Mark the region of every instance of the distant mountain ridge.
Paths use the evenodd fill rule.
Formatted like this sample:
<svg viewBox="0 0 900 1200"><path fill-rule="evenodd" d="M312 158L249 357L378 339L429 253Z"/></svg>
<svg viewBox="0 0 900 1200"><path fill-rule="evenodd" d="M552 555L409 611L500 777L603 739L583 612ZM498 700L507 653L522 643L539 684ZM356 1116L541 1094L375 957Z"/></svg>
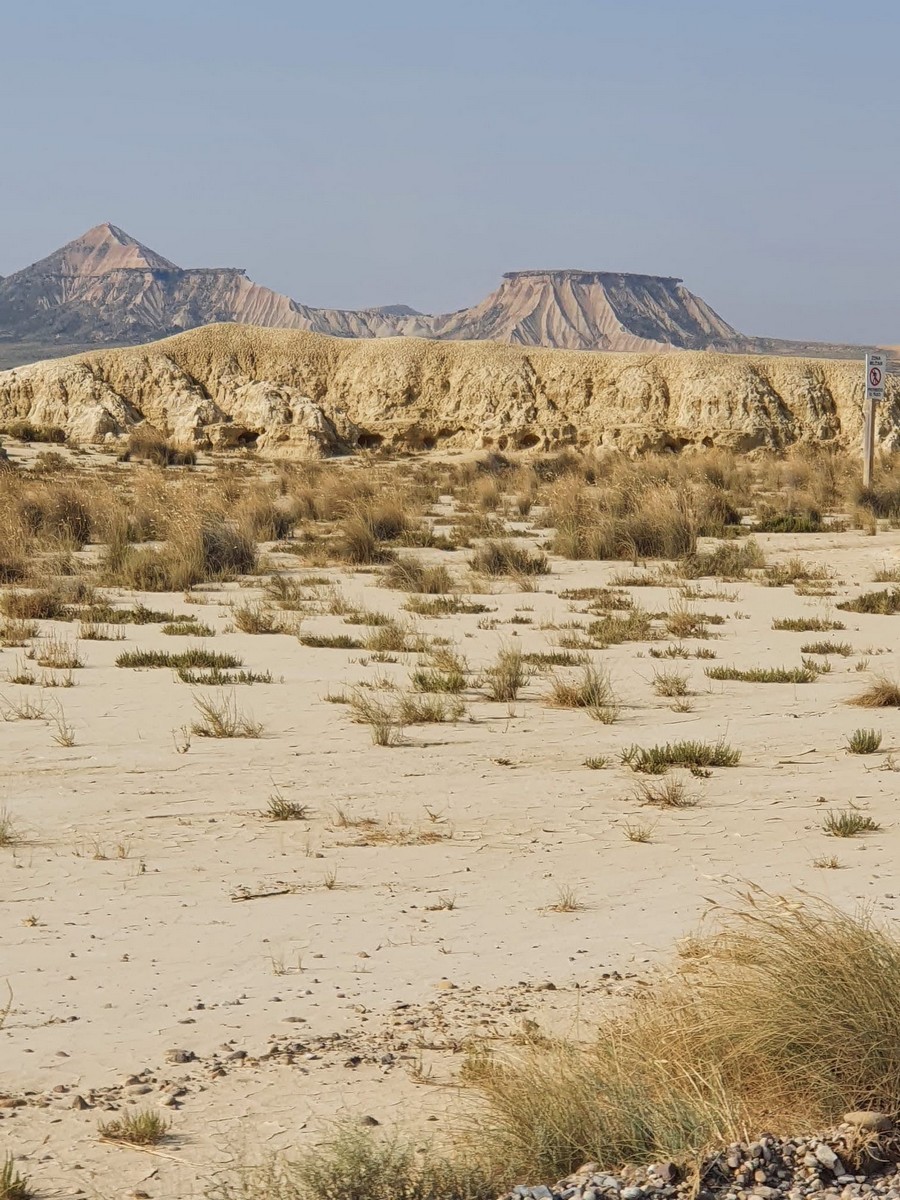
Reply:
<svg viewBox="0 0 900 1200"><path fill-rule="evenodd" d="M427 315L400 303L357 310L314 308L252 282L241 267L183 269L110 223L103 223L34 264L0 280L0 349L26 343L42 350L30 357L45 357L58 344L65 353L79 347L137 344L212 323L226 322L318 332L345 338L411 336L442 340L482 340L561 349L648 352L709 349L733 353L761 353L829 357L858 357L865 348L748 337L738 332L676 277L566 269L513 271L504 275L499 287L477 305L451 314Z"/></svg>

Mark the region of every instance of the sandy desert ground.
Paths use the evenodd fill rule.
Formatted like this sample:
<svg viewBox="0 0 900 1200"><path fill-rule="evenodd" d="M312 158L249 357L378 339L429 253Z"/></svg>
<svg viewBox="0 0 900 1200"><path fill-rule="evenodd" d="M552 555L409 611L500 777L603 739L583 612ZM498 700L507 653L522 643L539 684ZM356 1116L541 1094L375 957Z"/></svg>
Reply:
<svg viewBox="0 0 900 1200"><path fill-rule="evenodd" d="M263 596L263 579L198 586L189 594L106 592L114 604L168 609L211 625L214 638L165 637L157 624L122 626L121 640L79 641L75 687L52 689L18 683L27 646L0 650L0 800L19 836L0 852L3 941L0 981L9 981L10 1011L0 1033L0 1138L42 1196L186 1198L243 1157L313 1144L346 1118L440 1138L461 1110L456 1076L465 1046L474 1036L509 1044L528 1027L590 1036L592 1019L622 995L652 985L712 901L748 880L770 890L806 888L848 907L867 901L893 915L900 833L895 814L900 753L896 709L861 710L847 705L875 675L900 673L895 617L838 611L837 603L872 588L876 572L900 567L900 530L881 529L874 538L859 530L757 536L769 566L798 557L830 577L807 589L768 586L763 577L618 589L653 614L687 610L722 618L700 637L673 638L658 619L653 638L585 652L609 674L621 708L609 724L546 702L552 671L536 672L512 703L490 701L479 678L503 646L544 655L587 621L588 601L560 597L565 590L608 587L630 564L551 559L551 571L528 585L472 578L466 551L416 550L423 561L448 565L461 595L489 611L412 619L421 635L449 639L470 666L460 720L407 726L401 745L379 746L334 695L358 685L379 696L404 687L422 656L308 646L293 632L250 634L233 629L233 606ZM124 650L183 650L195 645L239 656L247 670L272 673L273 681L225 690L263 729L256 739L185 737L200 693L168 670L117 667ZM740 763L700 778L677 770L696 806L664 809L649 804L621 751L685 738L726 742L741 753ZM290 579L325 578L353 607L409 619L403 592L384 588L374 570L310 566L270 546L269 566ZM849 646L809 683L711 681L707 667L801 666L801 645L824 637ZM161 1105L173 1124L166 1142L143 1150L102 1140L97 1126L131 1107ZM821 829L826 812L849 809L871 815L880 830L840 841ZM365 636L339 613L284 613L308 634ZM845 628L827 635L773 630L773 620L786 617L840 620ZM883 733L878 753L850 755L845 740L859 726ZM304 820L275 821L264 815L272 794L306 807ZM685 674L689 696L678 700L658 694L660 670ZM42 621L36 645L56 635L73 641L78 623ZM539 521L522 521L526 547L545 540ZM15 719L26 700L45 707L43 719ZM60 710L75 744L58 745ZM13 460L27 465L31 452L9 446ZM689 657L653 658L674 645Z"/></svg>

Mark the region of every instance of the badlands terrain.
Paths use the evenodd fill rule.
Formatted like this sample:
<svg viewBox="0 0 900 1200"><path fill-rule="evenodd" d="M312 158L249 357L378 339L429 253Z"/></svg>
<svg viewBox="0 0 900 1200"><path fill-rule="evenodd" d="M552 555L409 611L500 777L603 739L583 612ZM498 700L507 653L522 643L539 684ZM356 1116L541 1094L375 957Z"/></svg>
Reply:
<svg viewBox="0 0 900 1200"><path fill-rule="evenodd" d="M396 302L358 310L316 308L252 282L242 268L181 268L114 225L104 222L37 262L0 279L0 368L65 354L94 345L133 344L219 321L317 332L345 338L416 337L443 340L488 340L509 344L583 350L662 352L675 349L714 349L726 352L859 358L865 349L742 335L675 277L609 271L561 269L506 272L498 289L470 308L433 316Z"/></svg>
<svg viewBox="0 0 900 1200"><path fill-rule="evenodd" d="M269 457L318 457L358 449L556 449L567 446L640 452L716 446L741 451L827 444L848 448L859 444L864 370L855 361L681 351L664 354L593 353L416 338L352 339L220 323L136 348L104 349L0 372L0 427L17 422L56 428L82 444L123 437L145 420L183 445L205 449L252 448ZM877 443L889 450L897 445L900 417L896 379L889 376L886 401L878 406Z"/></svg>
<svg viewBox="0 0 900 1200"><path fill-rule="evenodd" d="M837 447L750 458L713 449L687 455L420 453L396 457L364 450L332 463L289 463L178 447L144 425L111 445L45 444L46 428L13 428L0 481L0 707L0 871L8 1009L0 1031L0 1146L13 1157L7 1196L323 1198L396 1197L376 1171L362 1186L303 1187L245 1168L276 1155L325 1155L337 1128L410 1142L413 1161L462 1142L487 1160L483 1181L401 1193L426 1199L496 1196L515 1183L549 1184L586 1162L673 1159L750 1134L812 1132L852 1109L890 1105L894 1011L873 990L895 987L898 954L836 915L788 918L757 894L764 945L790 954L754 968L758 934L707 944L693 936L710 902L741 905L735 890L822 896L847 914L867 903L880 921L896 918L900 530L900 471L886 456L871 492L858 489L856 461ZM711 1070L696 1056L674 1083L685 1046L669 1031L654 1050L634 1033L654 1028L680 959L702 998L705 964L730 945L743 948L712 974L756 1014L773 1013L768 1038L732 1011ZM631 1092L589 1075L598 1024L642 1004L643 1020L619 1030ZM182 359L179 338L166 349L176 390L221 370L213 353ZM111 413L123 360L113 354L79 359ZM688 1077L696 1105L681 1126L669 1110ZM732 1194L773 1197L749 1166ZM804 1039L822 1030L800 1085L795 1070ZM149 416L161 395L151 383L134 404ZM777 1025L802 996L802 1023ZM830 1182L828 1146L810 1156Z"/></svg>

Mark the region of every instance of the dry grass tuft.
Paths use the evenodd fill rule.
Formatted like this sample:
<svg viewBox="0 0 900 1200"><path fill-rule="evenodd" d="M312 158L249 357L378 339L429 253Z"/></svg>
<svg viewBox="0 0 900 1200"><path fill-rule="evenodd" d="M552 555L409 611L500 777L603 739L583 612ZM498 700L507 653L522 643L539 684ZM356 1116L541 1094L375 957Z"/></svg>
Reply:
<svg viewBox="0 0 900 1200"><path fill-rule="evenodd" d="M547 574L550 568L547 556L542 550L531 551L507 539L484 542L474 553L470 561L470 566L473 571L490 577L517 576L535 576Z"/></svg>
<svg viewBox="0 0 900 1200"><path fill-rule="evenodd" d="M191 734L201 737L219 739L241 738L254 739L262 737L263 725L242 712L238 706L234 692L228 693L223 691L215 695L205 695L195 694L192 699L200 717L189 726Z"/></svg>
<svg viewBox="0 0 900 1200"><path fill-rule="evenodd" d="M900 707L900 684L883 676L879 676L870 683L867 689L852 699L850 703L857 706L871 708Z"/></svg>

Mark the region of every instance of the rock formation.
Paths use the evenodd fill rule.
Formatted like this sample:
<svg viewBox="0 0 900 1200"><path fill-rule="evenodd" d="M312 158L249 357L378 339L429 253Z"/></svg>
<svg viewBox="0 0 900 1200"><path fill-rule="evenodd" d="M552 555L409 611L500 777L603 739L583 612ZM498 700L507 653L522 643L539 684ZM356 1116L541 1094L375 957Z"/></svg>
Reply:
<svg viewBox="0 0 900 1200"><path fill-rule="evenodd" d="M50 360L0 373L0 427L17 419L65 428L74 441L97 441L122 435L144 419L180 443L206 447L253 446L265 455L320 455L373 446L492 448L618 447L628 452L714 444L738 450L777 449L804 442L852 444L859 438L864 373L859 362L736 355L689 351L666 353L591 353L409 338L346 339L305 332L223 324L208 326L140 347L93 351L65 359ZM887 400L879 408L879 441L887 447L900 447L900 385L889 377Z"/></svg>
<svg viewBox="0 0 900 1200"><path fill-rule="evenodd" d="M77 347L101 344L134 344L214 322L228 322L312 331L348 338L407 336L449 340L490 340L509 344L583 350L664 351L674 348L848 357L859 350L748 338L738 333L676 278L579 270L518 271L505 275L500 287L475 307L433 317L400 304L354 311L313 308L256 284L240 268L181 269L113 225L103 223L38 263L0 280L0 352L13 364L52 353L52 346ZM14 344L28 343L16 355Z"/></svg>

